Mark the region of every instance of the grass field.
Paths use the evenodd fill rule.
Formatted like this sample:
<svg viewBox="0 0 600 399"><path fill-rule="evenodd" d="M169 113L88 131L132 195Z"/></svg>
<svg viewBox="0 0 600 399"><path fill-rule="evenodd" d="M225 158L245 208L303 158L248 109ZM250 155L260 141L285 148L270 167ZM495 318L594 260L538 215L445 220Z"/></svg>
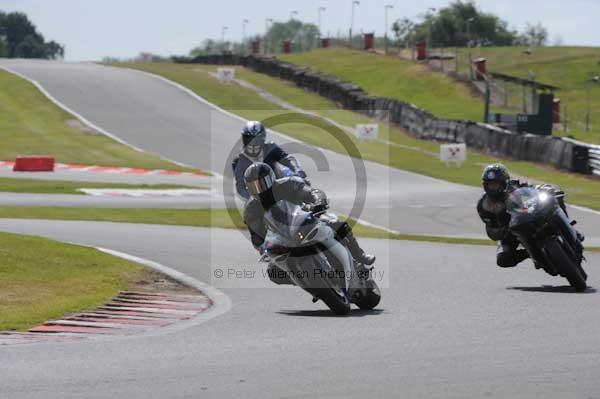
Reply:
<svg viewBox="0 0 600 399"><path fill-rule="evenodd" d="M345 154L345 150L334 137L343 134L357 146L363 158L402 169L458 183L479 187L482 168L486 164L497 161L495 158L470 151L468 161L460 168L448 168L438 160L439 145L433 142L417 139L397 129L389 129L383 126L380 130L380 138L391 141L395 145L390 145L382 141L371 143L357 141L353 135L338 132L334 136L323 133L321 128L299 124L278 125L276 129L301 140L319 147L326 148ZM249 119L261 119L274 114L285 112L282 108L258 96L255 91L232 84L221 84L206 72L217 70L211 66L162 63L146 64L118 64L126 67L135 68L161 75L185 86L217 105ZM284 81L237 67L236 74L239 78L246 80L278 96L282 99L296 106L310 110L344 124L351 125L367 122L368 119L351 112L335 108L335 105L315 94L310 93ZM533 181L558 184L566 190L569 202L600 210L600 182L584 176L562 172L543 166L530 163L502 160L516 175L525 176Z"/></svg>
<svg viewBox="0 0 600 399"><path fill-rule="evenodd" d="M586 133L584 124L586 105L586 80L593 76L600 76L600 48L582 47L545 47L528 49L523 47L505 47L497 48L472 48L472 57L486 57L489 70L516 76L529 78L531 71L537 81L550 84L561 88L555 95L561 99L563 117L566 110L570 122L569 129L566 133L556 132L562 135L570 135L587 142L600 143L600 85L596 84L590 87L591 123L590 131ZM459 49L458 53L461 59L466 59L467 49ZM530 50L531 54L523 55L524 50ZM518 92L515 97L520 97Z"/></svg>
<svg viewBox="0 0 600 399"><path fill-rule="evenodd" d="M280 56L284 60L337 76L357 84L369 93L411 102L442 118L482 120L483 106L481 96L474 97L468 88L441 73L433 71L423 64L347 49L321 49L314 51ZM590 132L585 131L584 125L586 86L585 80L592 76L600 75L600 48L572 47L550 47L530 49L531 55L523 56L524 47L472 48L472 58L485 57L488 61L488 70L528 78L530 70L539 82L551 84L563 88L555 94L561 99L563 116L566 107L571 123L567 133L556 129L555 135L570 136L587 142L600 143L600 115L597 110L600 105L600 85L595 85L590 92L592 115ZM460 72L466 73L467 49L462 48L457 51L462 62ZM510 104L518 105L521 93L517 90ZM502 111L502 107L495 106L491 111Z"/></svg>
<svg viewBox="0 0 600 399"><path fill-rule="evenodd" d="M155 156L134 150L103 135L88 131L71 115L65 112L52 103L36 88L26 80L0 69L0 160L14 160L17 155L50 155L55 157L58 162L79 164L181 170L186 169Z"/></svg>
<svg viewBox="0 0 600 399"><path fill-rule="evenodd" d="M154 189L158 190L169 189L178 189L187 188L202 189L199 187L192 187L180 185L160 184L140 184L136 185L132 184L112 183L82 182L51 180L21 179L5 178L0 178L0 192L29 193L58 194L76 194L85 195L76 190L81 188L96 189Z"/></svg>
<svg viewBox="0 0 600 399"><path fill-rule="evenodd" d="M140 266L100 252L94 249L60 243L47 239L4 233L0 233L0 327L0 331L14 330L21 331L50 319L54 319L68 313L96 307L104 303L123 289L127 288L144 275L144 269Z"/></svg>
<svg viewBox="0 0 600 399"><path fill-rule="evenodd" d="M331 48L280 56L281 59L298 65L303 65L357 84L370 94L396 99L415 104L439 117L449 119L465 119L482 122L484 107L480 97L475 96L466 85L458 84L452 79L443 74L433 72L424 65L391 57L386 57L365 52L338 48Z"/></svg>

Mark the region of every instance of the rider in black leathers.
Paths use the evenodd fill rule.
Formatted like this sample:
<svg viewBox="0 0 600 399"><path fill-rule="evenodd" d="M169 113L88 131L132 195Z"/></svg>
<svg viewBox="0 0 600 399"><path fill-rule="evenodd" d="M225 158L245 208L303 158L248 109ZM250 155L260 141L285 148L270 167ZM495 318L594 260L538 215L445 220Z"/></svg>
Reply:
<svg viewBox="0 0 600 399"><path fill-rule="evenodd" d="M486 227L486 233L491 240L498 241L497 260L498 266L505 268L513 267L530 257L526 249L518 249L520 242L509 230L510 217L506 208L506 199L511 192L521 187L530 187L531 185L510 179L510 175L506 167L500 164L493 164L485 167L482 177L482 182L485 193L478 202L477 209L479 215ZM539 188L552 190L557 194L564 194L558 188L547 185L543 185ZM568 215L563 198L559 196L558 201L561 208ZM583 241L584 237L577 232L578 237Z"/></svg>
<svg viewBox="0 0 600 399"><path fill-rule="evenodd" d="M280 163L290 169L293 175L306 179L306 174L298 162L293 156L286 153L283 149L273 142L266 142L266 129L262 123L255 121L250 121L244 127L242 131L243 149L233 161L232 166L234 174L236 186L236 190L240 196L247 200L250 198L244 182L244 174L248 167L255 162L264 162L274 169L276 163Z"/></svg>
<svg viewBox="0 0 600 399"><path fill-rule="evenodd" d="M314 214L327 210L327 199L322 191L310 188L303 180L297 177L291 177L276 179L272 168L264 163L257 162L253 164L246 170L244 178L248 191L251 195L251 199L247 202L244 211L244 222L248 226L253 246L261 252L267 231L264 219L265 214L278 200L286 200L298 204L309 204L312 208ZM375 261L375 256L367 254L361 249L348 223L337 221L329 223L335 233L336 239L346 245L355 260L366 265L372 265ZM283 272L272 263L269 267L269 275L272 281L278 284L292 284L288 277L281 279L273 276L281 276Z"/></svg>

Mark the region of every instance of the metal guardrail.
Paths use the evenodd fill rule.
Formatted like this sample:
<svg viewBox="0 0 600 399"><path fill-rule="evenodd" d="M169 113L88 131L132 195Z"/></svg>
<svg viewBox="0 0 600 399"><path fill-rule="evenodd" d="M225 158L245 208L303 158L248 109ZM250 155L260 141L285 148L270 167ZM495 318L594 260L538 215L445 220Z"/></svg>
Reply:
<svg viewBox="0 0 600 399"><path fill-rule="evenodd" d="M588 163L590 168L591 173L595 175L600 176L600 146L597 146L589 145L589 151L588 149L589 157Z"/></svg>
<svg viewBox="0 0 600 399"><path fill-rule="evenodd" d="M571 163L574 165L578 165L578 172L581 173L591 174L596 176L600 176L600 145L596 145L583 142L569 138L563 138L563 140L575 144L573 157L578 158Z"/></svg>

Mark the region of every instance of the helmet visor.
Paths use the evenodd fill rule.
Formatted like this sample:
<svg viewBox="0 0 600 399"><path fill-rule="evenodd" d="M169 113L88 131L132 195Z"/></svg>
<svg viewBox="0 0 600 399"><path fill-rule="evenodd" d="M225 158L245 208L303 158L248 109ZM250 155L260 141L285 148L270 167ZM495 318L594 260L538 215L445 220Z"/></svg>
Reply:
<svg viewBox="0 0 600 399"><path fill-rule="evenodd" d="M246 187L248 191L251 195L256 197L260 194L265 192L271 189L273 185L273 180L272 175L268 175L258 179L246 182Z"/></svg>
<svg viewBox="0 0 600 399"><path fill-rule="evenodd" d="M264 138L260 137L256 137L251 140L252 141L246 142L248 140L244 140L244 151L249 155L255 157L259 155L263 149L265 142Z"/></svg>
<svg viewBox="0 0 600 399"><path fill-rule="evenodd" d="M502 181L492 181L484 183L484 190L491 198L498 199L502 198L506 191L507 187L506 182Z"/></svg>
<svg viewBox="0 0 600 399"><path fill-rule="evenodd" d="M494 181L486 183L486 187L487 191L494 192L503 192L505 189L506 185L504 182L500 181Z"/></svg>

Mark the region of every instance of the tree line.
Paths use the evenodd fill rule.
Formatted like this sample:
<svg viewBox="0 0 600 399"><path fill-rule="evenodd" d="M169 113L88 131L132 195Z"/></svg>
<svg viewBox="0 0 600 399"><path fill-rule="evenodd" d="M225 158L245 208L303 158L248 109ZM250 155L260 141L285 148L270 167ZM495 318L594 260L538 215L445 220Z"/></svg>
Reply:
<svg viewBox="0 0 600 399"><path fill-rule="evenodd" d="M426 12L422 21L418 23L407 18L403 18L393 23L392 28L399 45L407 46L419 42L428 42L434 47L466 47L470 44L472 46L511 46L515 45L538 46L546 45L548 40L548 30L539 23L535 24L528 24L523 32L509 29L507 22L493 14L481 12L472 1L465 2L457 1L449 6L441 9L436 14L431 8Z"/></svg>
<svg viewBox="0 0 600 399"><path fill-rule="evenodd" d="M64 46L52 40L47 42L43 35L37 31L35 26L24 13L16 12L6 13L0 10L0 57L13 58L32 58L55 59L64 57Z"/></svg>
<svg viewBox="0 0 600 399"><path fill-rule="evenodd" d="M407 18L399 19L392 24L393 40L397 46L411 46L419 42L427 42L434 47L456 47L479 46L542 46L548 43L548 30L540 24L528 24L522 33L510 28L507 22L493 14L480 11L472 1L458 1L436 11L429 9L418 22ZM305 51L315 48L321 35L317 25L293 19L286 22L275 22L271 24L265 35L249 37L245 43L224 40L208 39L190 51L190 56L218 54L225 52L240 53L247 53L248 41L259 39L270 54L281 52L281 43L285 40L291 40L295 51ZM361 41L359 37L354 37L353 42ZM381 43L382 38L377 38L377 44Z"/></svg>

